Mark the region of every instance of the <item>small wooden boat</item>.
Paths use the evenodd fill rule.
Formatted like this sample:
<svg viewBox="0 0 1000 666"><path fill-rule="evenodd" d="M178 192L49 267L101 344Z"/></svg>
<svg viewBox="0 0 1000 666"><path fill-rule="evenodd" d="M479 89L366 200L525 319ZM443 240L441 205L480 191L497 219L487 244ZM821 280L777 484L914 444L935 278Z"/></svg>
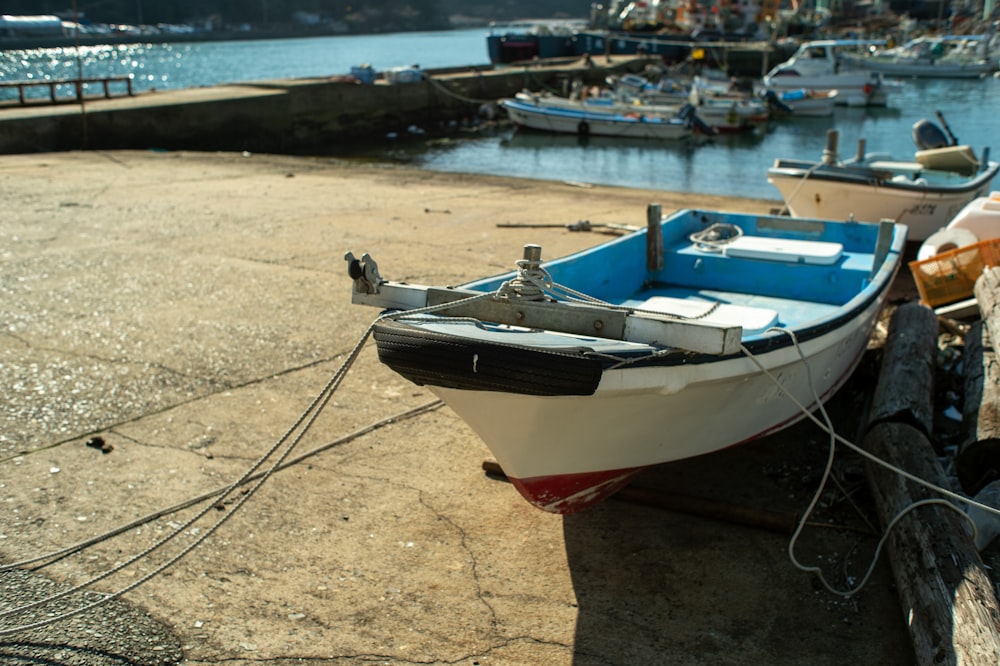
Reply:
<svg viewBox="0 0 1000 666"><path fill-rule="evenodd" d="M520 126L537 130L582 135L627 137L634 138L676 140L690 137L698 123L694 108L690 104L679 110L675 116L656 113L647 113L640 109L626 111L587 105L563 106L525 99L507 98L499 102L512 121Z"/></svg>
<svg viewBox="0 0 1000 666"><path fill-rule="evenodd" d="M899 263L906 232L904 225L790 219L786 217L685 210L661 219L658 206L650 206L646 228L567 257L542 263L540 246L528 245L516 271L454 287L431 287L383 280L372 257L345 255L354 284L352 302L386 309L372 326L380 361L440 397L483 439L510 480L530 503L549 512L568 513L587 508L618 490L643 469L656 464L711 452L776 431L801 419L807 410L830 397L848 378L859 361Z"/></svg>
<svg viewBox="0 0 1000 666"><path fill-rule="evenodd" d="M979 157L968 145L949 145L949 141L936 125L925 120L914 125L914 137L920 149L910 161L899 161L883 153L865 153L861 147L856 157L840 162L837 152L838 133L830 129L822 159L818 161L778 158L767 173L768 181L780 191L788 211L793 217L876 221L888 219L907 224L911 241L922 241L945 225L971 201L988 193L991 183L1000 169L1000 164L988 159L988 148ZM929 142L920 136L940 136Z"/></svg>

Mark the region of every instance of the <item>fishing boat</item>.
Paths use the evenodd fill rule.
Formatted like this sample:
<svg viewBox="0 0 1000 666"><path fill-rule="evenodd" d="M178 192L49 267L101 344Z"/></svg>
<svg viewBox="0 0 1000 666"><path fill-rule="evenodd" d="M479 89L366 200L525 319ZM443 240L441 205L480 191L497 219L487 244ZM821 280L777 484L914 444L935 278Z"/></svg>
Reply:
<svg viewBox="0 0 1000 666"><path fill-rule="evenodd" d="M381 363L438 396L480 436L512 483L533 506L555 513L572 513L599 503L649 466L719 450L783 429L834 394L858 364L899 264L907 232L904 225L814 220L793 222L787 217L683 209L664 218L656 205L649 206L646 227L576 254L544 263L539 245L527 245L515 271L453 287L434 287L384 280L371 256L345 255L353 282L352 302L384 309L371 328Z"/></svg>
<svg viewBox="0 0 1000 666"><path fill-rule="evenodd" d="M848 65L844 56L845 52L852 52L871 43L857 40L816 40L803 43L789 59L773 68L762 79L765 88L779 91L792 89L837 90L836 105L853 107L887 106L891 93L900 89L899 82L885 81L880 73Z"/></svg>
<svg viewBox="0 0 1000 666"><path fill-rule="evenodd" d="M853 66L895 77L930 78L981 78L998 68L997 58L989 56L989 39L984 35L936 35L915 38L898 47L870 50L863 55L845 54L845 60Z"/></svg>
<svg viewBox="0 0 1000 666"><path fill-rule="evenodd" d="M640 97L624 96L619 92L603 91L598 96L563 97L546 92L522 92L515 94L515 99L538 106L616 114L628 116L661 117L668 118L678 116L687 119L694 129L703 134L736 133L751 130L768 119L767 106L760 100L745 101L740 99L725 101L713 99L699 101L695 97L689 102L687 98L675 102L651 103Z"/></svg>
<svg viewBox="0 0 1000 666"><path fill-rule="evenodd" d="M697 126L701 125L703 131L711 134L711 129L698 120L693 106L687 105L672 115L646 111L640 108L626 110L578 104L569 105L557 104L546 104L542 99L509 98L499 101L511 121L519 126L537 130L568 134L675 140L690 137Z"/></svg>
<svg viewBox="0 0 1000 666"><path fill-rule="evenodd" d="M839 135L836 130L828 130L826 147L820 160L777 159L767 173L768 181L780 191L786 209L792 217L875 221L890 219L907 224L911 241L922 241L946 224L971 201L986 194L1000 167L997 162L989 160L989 149L985 148L978 156L969 145L958 143L950 132L925 119L915 123L913 133L918 149L911 160L897 160L885 153L867 153L862 140L854 157L841 162L837 150Z"/></svg>

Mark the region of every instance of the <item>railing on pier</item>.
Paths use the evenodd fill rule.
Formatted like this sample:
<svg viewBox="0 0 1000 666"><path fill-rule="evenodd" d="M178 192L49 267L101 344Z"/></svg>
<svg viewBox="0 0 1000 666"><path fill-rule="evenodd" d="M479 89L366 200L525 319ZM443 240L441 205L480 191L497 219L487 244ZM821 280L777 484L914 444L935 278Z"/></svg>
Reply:
<svg viewBox="0 0 1000 666"><path fill-rule="evenodd" d="M44 101L45 97L30 97L25 94L26 89L44 87L49 89L48 101L53 104L64 102L78 102L85 99L85 87L89 84L101 84L103 91L103 97L108 99L113 98L111 84L118 83L124 83L127 91L121 95L134 96L132 77L128 76L117 77L85 78L44 81L34 81L0 82L0 90L16 88L18 92L18 101L22 105ZM69 87L72 92L72 97L59 97L56 91Z"/></svg>

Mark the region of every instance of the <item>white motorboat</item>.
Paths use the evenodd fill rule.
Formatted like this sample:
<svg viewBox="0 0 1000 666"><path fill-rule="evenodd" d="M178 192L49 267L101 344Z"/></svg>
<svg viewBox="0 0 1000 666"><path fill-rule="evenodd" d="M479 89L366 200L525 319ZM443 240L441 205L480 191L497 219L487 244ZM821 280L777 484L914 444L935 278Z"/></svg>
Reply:
<svg viewBox="0 0 1000 666"><path fill-rule="evenodd" d="M914 125L914 137L918 148L912 160L899 161L883 153L862 153L842 162L837 152L838 132L830 129L822 160L777 159L767 173L768 181L780 191L788 211L792 217L876 221L888 219L908 225L910 241L922 241L947 223L971 201L986 194L1000 167L998 163L988 159L988 147L978 156L969 145L955 145L938 126L923 119Z"/></svg>
<svg viewBox="0 0 1000 666"><path fill-rule="evenodd" d="M792 89L837 90L836 104L854 107L871 106L887 106L891 93L900 89L900 83L884 80L881 74L848 64L843 56L845 52L856 51L859 47L869 43L853 40L817 40L803 43L789 59L770 70L762 80L765 88L780 91Z"/></svg>

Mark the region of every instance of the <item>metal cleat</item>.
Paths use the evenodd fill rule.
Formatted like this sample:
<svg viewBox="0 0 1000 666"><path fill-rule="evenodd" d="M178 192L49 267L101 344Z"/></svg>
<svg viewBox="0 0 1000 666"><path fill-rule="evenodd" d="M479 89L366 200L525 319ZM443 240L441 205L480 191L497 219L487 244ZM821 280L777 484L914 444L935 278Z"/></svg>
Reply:
<svg viewBox="0 0 1000 666"><path fill-rule="evenodd" d="M347 252L344 257L348 264L348 274L354 281L354 293L378 294L381 286L385 281L380 276L376 262L372 259L368 253L363 254L359 261L351 252Z"/></svg>

